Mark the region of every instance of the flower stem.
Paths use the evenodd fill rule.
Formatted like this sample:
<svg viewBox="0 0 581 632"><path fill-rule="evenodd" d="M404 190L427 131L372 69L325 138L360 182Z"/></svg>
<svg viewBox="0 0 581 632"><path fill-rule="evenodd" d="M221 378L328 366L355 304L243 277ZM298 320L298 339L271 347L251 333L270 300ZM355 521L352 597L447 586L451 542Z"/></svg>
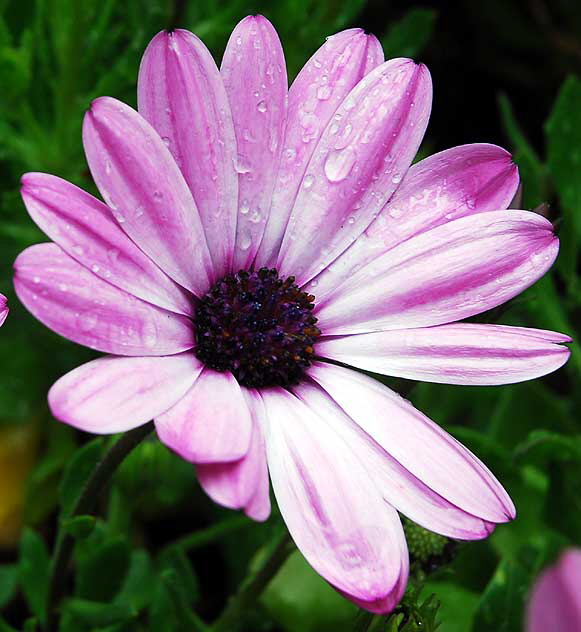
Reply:
<svg viewBox="0 0 581 632"><path fill-rule="evenodd" d="M87 480L74 506L70 517L86 514L92 512L99 496L117 468L128 454L145 438L150 434L154 427L153 421L124 434L104 455ZM58 534L51 567L47 600L48 609L47 613L46 632L56 632L58 625L58 610L63 596L66 577L74 545L74 538L68 533L64 532L61 527Z"/></svg>
<svg viewBox="0 0 581 632"><path fill-rule="evenodd" d="M270 551L255 572L243 582L236 594L231 597L223 612L219 618L211 627L212 632L236 632L244 622L242 616L249 606L255 603L264 590L280 569L288 557L295 549L293 542L285 529L271 545Z"/></svg>
<svg viewBox="0 0 581 632"><path fill-rule="evenodd" d="M253 521L245 516L233 516L235 517L223 520L205 529L193 532L170 543L164 548L167 550L172 549L176 549L184 551L192 551L215 541L228 534L246 526L253 524Z"/></svg>

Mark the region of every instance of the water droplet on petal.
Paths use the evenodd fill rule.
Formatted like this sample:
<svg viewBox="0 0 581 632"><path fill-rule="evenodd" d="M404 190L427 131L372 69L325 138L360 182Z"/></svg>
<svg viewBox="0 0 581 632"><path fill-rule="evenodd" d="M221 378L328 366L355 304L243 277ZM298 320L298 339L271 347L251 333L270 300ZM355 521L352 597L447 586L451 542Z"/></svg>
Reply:
<svg viewBox="0 0 581 632"><path fill-rule="evenodd" d="M257 108L259 112L263 113L267 111L267 105L265 101L263 100L257 104Z"/></svg>
<svg viewBox="0 0 581 632"><path fill-rule="evenodd" d="M324 168L325 174L330 182L339 182L345 179L350 173L356 161L357 156L354 150L350 148L346 148L330 152L325 163Z"/></svg>
<svg viewBox="0 0 581 632"><path fill-rule="evenodd" d="M238 236L237 242L237 246L240 250L245 251L249 249L251 245L252 241L250 231L244 228Z"/></svg>
<svg viewBox="0 0 581 632"><path fill-rule="evenodd" d="M311 174L307 174L309 175L306 175L303 181L303 187L306 189L310 189L313 185L315 181L315 176Z"/></svg>

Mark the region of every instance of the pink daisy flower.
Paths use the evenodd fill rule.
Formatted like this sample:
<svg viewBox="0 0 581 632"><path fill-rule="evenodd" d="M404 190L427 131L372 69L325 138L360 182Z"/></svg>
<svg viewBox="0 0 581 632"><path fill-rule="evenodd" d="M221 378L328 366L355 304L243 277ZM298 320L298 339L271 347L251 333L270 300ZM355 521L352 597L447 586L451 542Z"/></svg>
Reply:
<svg viewBox="0 0 581 632"><path fill-rule="evenodd" d="M555 564L543 572L534 584L527 610L527 632L578 632L581 628L581 549L567 549Z"/></svg>
<svg viewBox="0 0 581 632"><path fill-rule="evenodd" d="M0 326L3 324L6 319L7 315L8 317L9 309L7 303L7 299L1 293L0 295Z"/></svg>
<svg viewBox="0 0 581 632"><path fill-rule="evenodd" d="M92 433L119 433L154 419L159 440L196 466L201 485L216 502L263 521L270 513L268 473L288 530L307 560L332 586L360 606L374 612L389 612L403 595L408 573L408 555L398 511L429 529L456 539L479 539L516 515L512 501L488 469L470 452L388 387L345 365L389 375L452 384L502 384L533 378L557 369L567 360L566 335L533 329L456 322L504 303L547 272L559 248L550 223L536 213L507 209L518 187L518 172L508 153L490 144L455 147L410 166L428 123L433 90L428 69L405 58L385 62L378 40L356 28L329 37L287 90L285 59L276 31L263 16L245 18L231 34L220 70L199 38L184 30L159 33L148 46L139 69L138 112L111 97L96 99L84 118L83 139L89 166L105 204L55 176L30 172L23 177L22 195L33 219L54 242L30 247L16 259L15 287L22 302L44 324L70 340L109 354L65 374L50 390L49 402L55 418Z"/></svg>

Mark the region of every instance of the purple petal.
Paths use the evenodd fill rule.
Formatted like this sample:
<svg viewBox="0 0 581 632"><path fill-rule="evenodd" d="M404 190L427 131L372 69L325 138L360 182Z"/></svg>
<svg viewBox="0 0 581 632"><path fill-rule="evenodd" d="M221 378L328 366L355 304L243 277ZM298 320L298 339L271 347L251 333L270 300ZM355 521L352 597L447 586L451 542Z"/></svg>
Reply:
<svg viewBox="0 0 581 632"><path fill-rule="evenodd" d="M274 265L289 217L302 180L318 140L342 101L364 76L383 61L383 52L379 43L373 35L365 35L362 29L350 29L329 37L323 45L304 66L291 86L288 96L288 115L283 149L269 218L257 258L258 265Z"/></svg>
<svg viewBox="0 0 581 632"><path fill-rule="evenodd" d="M156 356L178 353L194 346L194 333L192 321L184 316L170 312L143 301L101 279L71 258L57 244L47 243L32 246L21 253L16 260L14 281L16 292L20 300L34 316L49 328L68 339L96 350L119 355Z"/></svg>
<svg viewBox="0 0 581 632"><path fill-rule="evenodd" d="M156 358L138 357L133 358L107 357L97 359L78 367L58 380L49 391L48 402L53 415L59 420L82 430L98 434L107 434L127 431L143 424L172 406L187 392L201 369L201 365L191 352L177 355Z"/></svg>
<svg viewBox="0 0 581 632"><path fill-rule="evenodd" d="M452 148L429 157L412 166L391 198L365 232L328 268L309 284L308 289L322 300L340 283L351 276L356 270L384 253L391 248L415 235L462 216L488 211L506 209L514 195L519 183L518 170L512 161L509 153L497 146L486 144L472 144Z"/></svg>
<svg viewBox="0 0 581 632"><path fill-rule="evenodd" d="M242 459L232 462L203 464L197 466L198 479L202 487L215 502L229 508L236 509L244 508L249 516L260 521L266 520L270 512L269 486L268 473L264 440L261 426L264 415L257 406L263 407L262 402L258 395L242 389L249 406L252 419L252 433L248 452Z"/></svg>
<svg viewBox="0 0 581 632"><path fill-rule="evenodd" d="M164 141L178 164L191 191L200 215L217 278L230 271L235 238L238 189L237 175L235 170L236 146L232 117L225 89L217 67L210 53L200 39L188 31L179 29L171 32L161 32L154 37L145 51L140 67L138 83L138 97L139 111L152 125Z"/></svg>
<svg viewBox="0 0 581 632"><path fill-rule="evenodd" d="M260 15L245 17L233 30L227 45L221 67L221 72L228 96L234 122L238 152L236 159L239 185L238 214L234 260L234 270L245 269L252 263L261 240L269 214L273 188L279 164L283 140L287 108L287 83L286 66L282 47L275 29L267 19Z"/></svg>
<svg viewBox="0 0 581 632"><path fill-rule="evenodd" d="M207 291L214 274L203 228L194 200L178 167L165 144L149 123L130 107L112 98L103 97L94 101L86 115L83 126L83 141L90 169L103 198L111 209L114 217L131 239L169 276L199 297Z"/></svg>
<svg viewBox="0 0 581 632"><path fill-rule="evenodd" d="M550 222L535 213L515 210L482 213L455 220L418 235L385 253L349 277L325 301L317 303L316 312L321 330L328 335L363 333L392 329L405 329L449 323L474 315L504 303L534 283L550 268L557 255L559 244Z"/></svg>
<svg viewBox="0 0 581 632"><path fill-rule="evenodd" d="M309 373L368 437L378 445L412 475L435 493L457 508L486 522L501 523L513 519L515 515L514 505L505 490L492 474L472 453L401 397L377 381L357 372L337 366L317 364L309 369ZM381 490L385 497L397 507L406 502L405 493L387 488ZM439 530L442 517L435 506L433 524L423 520L417 520L431 530ZM409 516L416 521L414 514Z"/></svg>
<svg viewBox="0 0 581 632"><path fill-rule="evenodd" d="M351 449L365 465L385 501L416 522L431 530L456 539L473 540L487 537L494 530L494 524L461 509L433 490L425 483L399 463L389 452L389 446L385 447L340 408L327 392L317 384L306 382L293 389L295 394L319 417L327 418ZM404 412L398 415L405 424Z"/></svg>
<svg viewBox="0 0 581 632"><path fill-rule="evenodd" d="M268 420L266 434L268 463L273 487L281 513L297 546L313 568L338 590L353 601L374 612L390 612L402 596L407 578L407 550L397 512L384 502L373 481L359 457L337 432L333 423L317 415L299 399L283 389L270 389L261 392L265 405Z"/></svg>
<svg viewBox="0 0 581 632"><path fill-rule="evenodd" d="M561 555L558 562L543 572L533 587L527 610L527 632L578 632L581 628L581 594L579 588L581 584L581 549L569 549Z"/></svg>
<svg viewBox="0 0 581 632"><path fill-rule="evenodd" d="M7 317L9 312L9 309L7 305L7 299L1 293L0 296L0 326L3 324Z"/></svg>
<svg viewBox="0 0 581 632"><path fill-rule="evenodd" d="M415 380L453 384L486 385L514 383L539 377L558 369L569 359L570 351L561 344L572 340L567 336L548 331L506 326L459 323L419 329L394 330L334 338L322 338L317 344L317 355L373 372Z"/></svg>
<svg viewBox="0 0 581 632"><path fill-rule="evenodd" d="M192 313L192 301L188 294L158 268L127 236L113 219L109 208L97 199L70 183L57 177L41 173L28 173L23 176L21 193L29 214L38 226L70 256L99 277L135 296L165 309L188 315Z"/></svg>
<svg viewBox="0 0 581 632"><path fill-rule="evenodd" d="M249 449L252 430L252 418L238 382L230 373L220 373L205 367L190 390L177 404L155 419L156 430L161 441L187 461L195 463L216 463L239 460L246 455Z"/></svg>
<svg viewBox="0 0 581 632"><path fill-rule="evenodd" d="M308 165L288 223L276 266L284 274L293 274L301 284L316 275L350 245L369 225L395 190L408 169L422 139L430 113L432 92L430 76L426 68L406 59L394 59L383 64L372 71L356 86L339 107L331 122L326 128Z"/></svg>

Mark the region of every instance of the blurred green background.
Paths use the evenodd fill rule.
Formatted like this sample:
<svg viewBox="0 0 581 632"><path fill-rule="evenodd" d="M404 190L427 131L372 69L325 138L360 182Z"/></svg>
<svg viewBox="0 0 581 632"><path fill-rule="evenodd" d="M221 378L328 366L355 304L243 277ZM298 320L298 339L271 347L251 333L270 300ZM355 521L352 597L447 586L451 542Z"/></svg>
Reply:
<svg viewBox="0 0 581 632"><path fill-rule="evenodd" d="M0 291L8 296L12 312L0 333L0 609L0 631L36 629L46 591L49 553L55 536L59 506L64 510L107 444L52 421L46 405L46 390L57 377L92 357L92 353L49 332L19 305L11 287L11 266L17 254L30 244L46 240L28 217L19 196L19 177L28 170L54 173L95 192L82 151L80 131L84 111L93 98L106 94L136 105L136 79L140 57L150 38L162 28L178 25L196 32L219 60L234 24L248 13L263 13L275 24L283 42L291 79L327 35L346 27L361 26L380 37L388 57L409 55L426 63L434 75L434 110L421 155L466 142L495 142L513 151L524 185L523 209L537 208L560 226L561 254L551 274L502 309L485 315L482 320L553 329L580 338L581 152L581 7L565 0L424 2L341 0L218 1L0 0ZM425 554L420 534L413 541L414 579L402 611L389 619L370 617L339 597L295 553L241 625L245 630L297 632L359 630L431 630L439 619L439 632L505 632L522 630L523 605L532 579L564 546L581 544L581 350L575 341L570 363L554 375L522 385L485 388L396 383L416 405L472 449L494 471L512 495L519 512L516 522L499 528L488 541L452 546L433 543L438 554ZM265 525L255 525L212 504L199 489L192 468L149 439L121 467L100 506L97 523L76 525L75 573L65 605L62 629L78 632L89 630L196 630L195 610L204 620L214 619L281 526L276 513Z"/></svg>

